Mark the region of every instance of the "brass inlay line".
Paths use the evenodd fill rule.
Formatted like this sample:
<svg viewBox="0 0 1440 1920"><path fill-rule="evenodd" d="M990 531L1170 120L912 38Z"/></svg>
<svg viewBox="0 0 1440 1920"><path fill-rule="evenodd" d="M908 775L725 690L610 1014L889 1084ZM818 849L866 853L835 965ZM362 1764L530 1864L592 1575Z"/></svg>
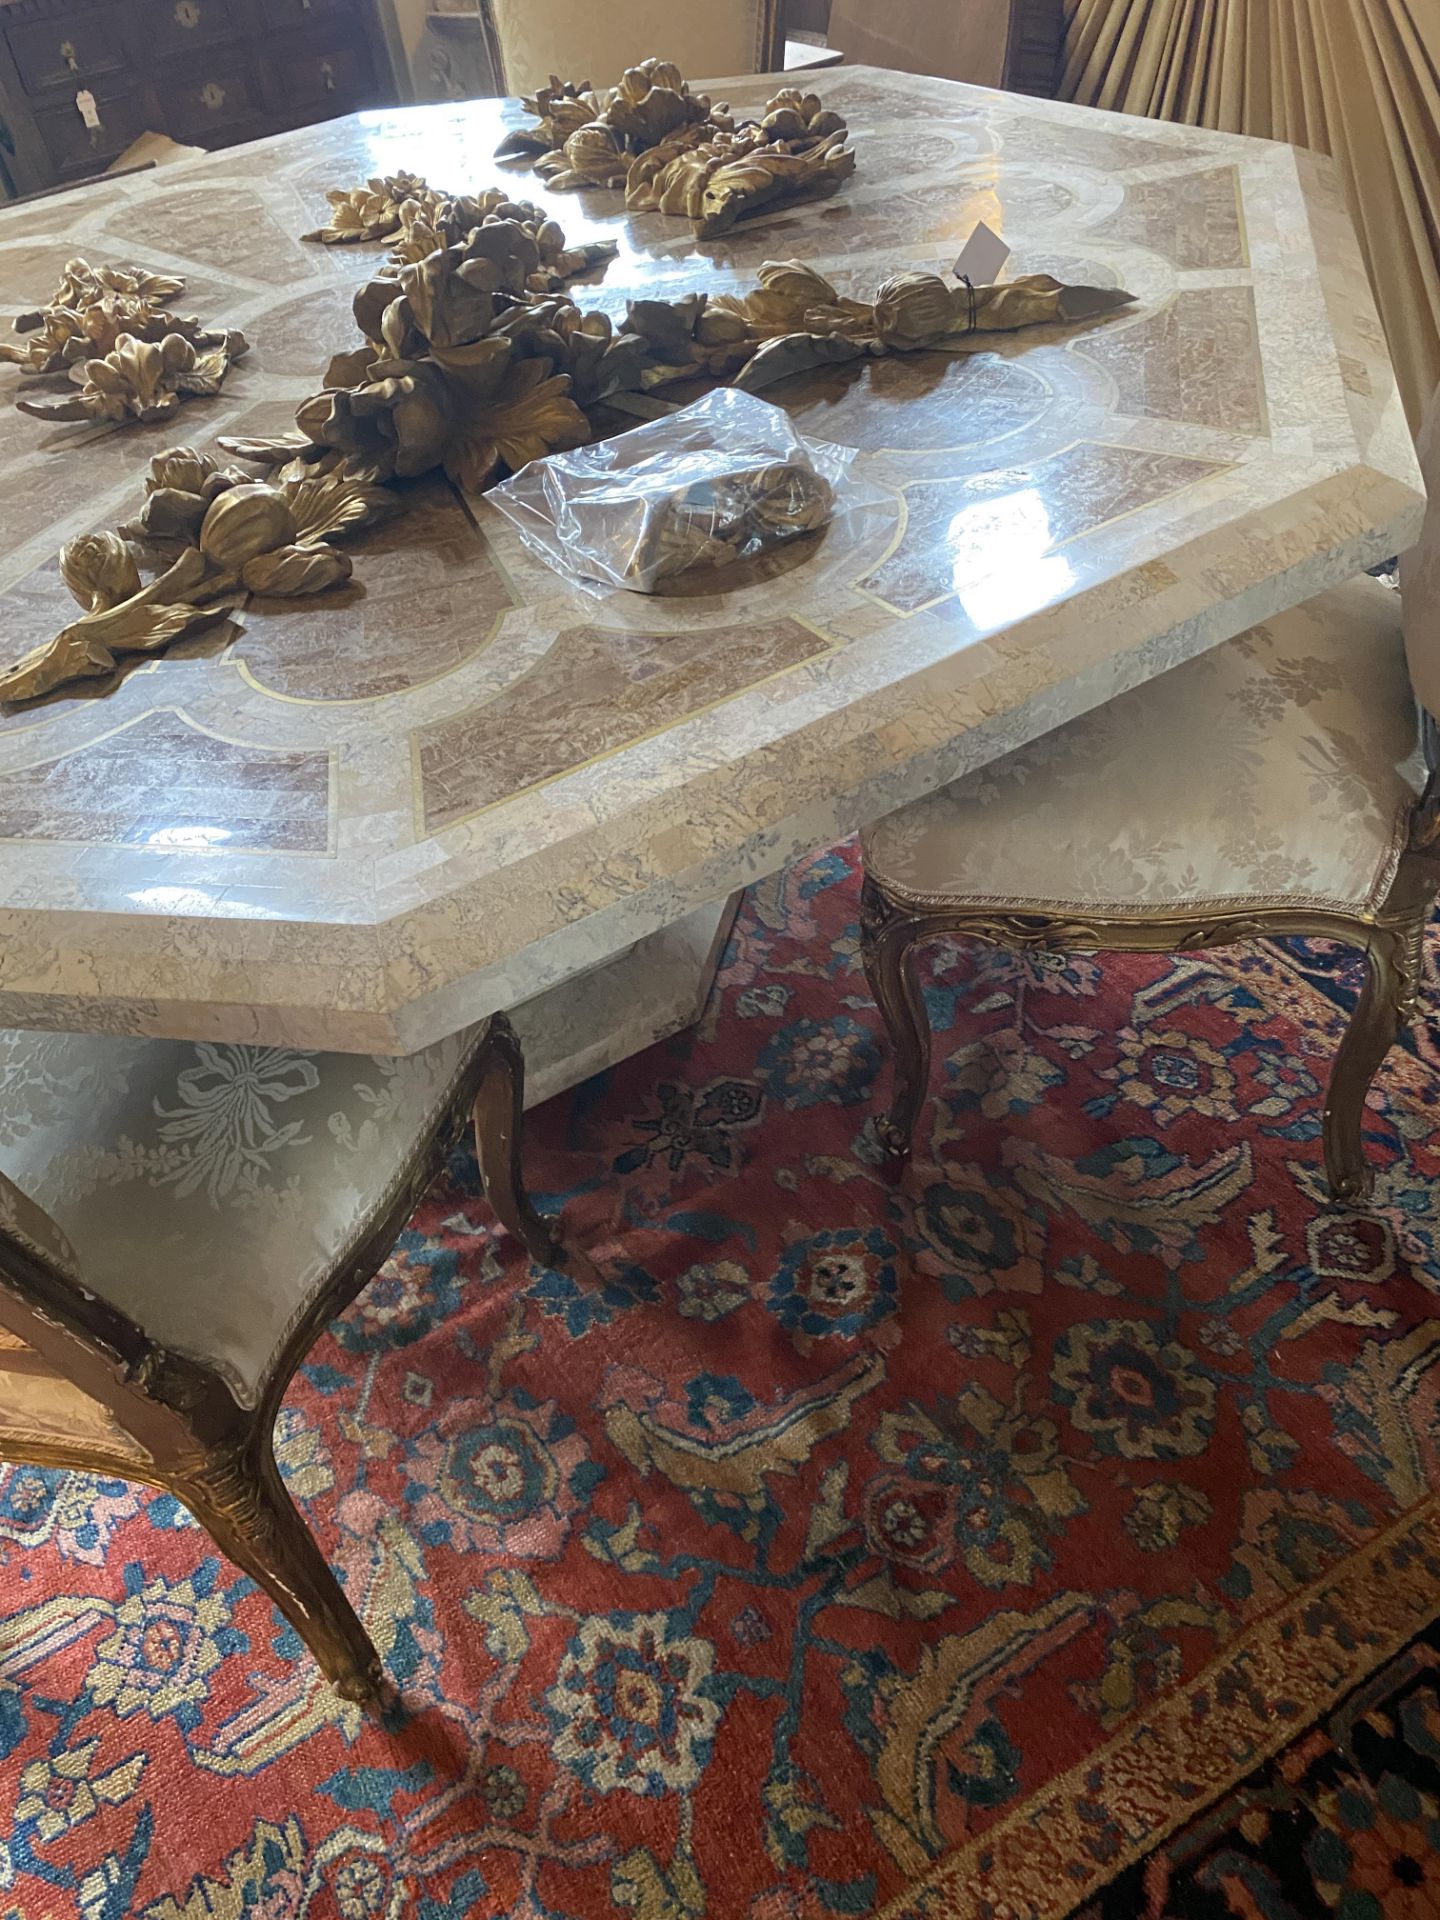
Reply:
<svg viewBox="0 0 1440 1920"><path fill-rule="evenodd" d="M1241 269L1247 271L1253 271L1253 258L1251 250L1246 209L1240 168L1237 163L1231 167L1236 209L1236 215L1241 255Z"/></svg>
<svg viewBox="0 0 1440 1920"><path fill-rule="evenodd" d="M490 627L469 653L451 666L424 679L380 693L321 698L317 696L286 693L272 688L257 678L247 659L231 657L227 659L244 683L268 699L287 704L332 708L373 704L415 695L463 670L486 653L494 643L507 616L526 607L525 600L476 519L464 494L447 479L443 485L459 508L471 533L483 544L486 562L493 568L510 603L496 611Z"/></svg>
<svg viewBox="0 0 1440 1920"><path fill-rule="evenodd" d="M1031 415L1011 426L977 432L972 438L954 444L918 447L858 447L854 450L866 460L891 459L935 459L945 455L970 452L979 445L994 445L1037 426L1060 396L1051 380L1030 364L1024 364L1024 372L1041 386L1044 397ZM982 337L977 343L955 343L934 351L943 352L953 364L990 354L1008 366L1023 364L996 351L994 345ZM857 363L842 364L831 371L841 374L853 372L857 377L832 405L839 407L861 386L861 376L868 376L871 368L890 363L867 359ZM812 416L806 427L841 445L851 444L837 439L830 421ZM930 394L892 404L915 407ZM1052 342L1052 351L1063 352L1067 342ZM793 378L814 380L813 373ZM776 389L777 403L783 406L785 402ZM943 379L931 392L938 395ZM953 398L963 402L965 395L958 393Z"/></svg>
<svg viewBox="0 0 1440 1920"><path fill-rule="evenodd" d="M374 694L329 697L284 693L257 679L247 660L233 658L227 661L244 683L266 699L281 703L325 709L353 707L403 699L422 692L461 671L483 656L493 644L507 615L517 610L514 605L498 610L489 630L463 659L425 679Z"/></svg>
<svg viewBox="0 0 1440 1920"><path fill-rule="evenodd" d="M1109 381L1117 396L1117 410L1141 417L1183 426L1199 426L1214 431L1231 433L1255 440L1270 439L1270 422L1265 364L1260 344L1259 313L1253 282L1233 286L1179 287L1153 306L1135 314L1121 316L1101 332L1077 337L1066 343L1065 350L1085 360ZM1145 329L1188 297L1231 292L1249 293L1250 303L1249 360L1254 380L1257 424L1252 428L1228 428L1223 423L1175 413L1124 406L1120 380L1115 368L1089 350L1093 347L1103 349L1108 339L1118 340L1137 330Z"/></svg>

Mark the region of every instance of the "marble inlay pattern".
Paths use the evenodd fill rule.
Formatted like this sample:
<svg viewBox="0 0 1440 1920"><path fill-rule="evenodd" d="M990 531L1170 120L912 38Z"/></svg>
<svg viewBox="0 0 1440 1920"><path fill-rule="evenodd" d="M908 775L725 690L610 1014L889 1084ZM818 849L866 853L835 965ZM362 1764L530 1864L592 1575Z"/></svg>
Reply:
<svg viewBox="0 0 1440 1920"><path fill-rule="evenodd" d="M487 645L513 598L486 545L461 504L442 482L430 481L411 494L408 514L367 536L360 576L341 590L298 601L254 600L232 656L257 688L293 699L315 701L373 701L428 683L454 671Z"/></svg>
<svg viewBox="0 0 1440 1920"><path fill-rule="evenodd" d="M182 712L157 708L59 758L8 770L0 787L0 840L139 846L159 851L204 852L222 849L323 854L328 850L330 764L323 750L274 752L242 742L230 742L201 730Z"/></svg>
<svg viewBox="0 0 1440 1920"><path fill-rule="evenodd" d="M1110 322L994 339L972 354L897 358L819 373L775 393L807 431L857 448L851 509L824 537L673 596L591 598L548 572L493 509L426 484L404 519L363 539L352 585L313 603L251 603L224 627L99 689L73 688L40 709L0 715L0 1022L403 1052L544 991L758 877L1409 544L1420 518L1413 454L1354 240L1328 164L1291 148L844 67L825 82L855 132L860 168L844 194L698 246L685 221L623 215L615 194L553 195L522 169L503 175L580 239L615 238L619 253L592 298L617 318L636 295L744 286L762 259L797 255L863 296L897 267L948 267L979 217L1012 242L1016 267L1129 286L1138 306ZM246 331L255 345L217 398L188 408L182 438L283 427L334 349L353 344L347 305L380 251L304 246L327 186L408 167L463 191L501 177L490 155L516 104L480 102L354 117L0 213L0 285L18 306L45 296L57 264L76 252L185 274L187 305ZM63 540L133 514L146 461L175 427L100 433L33 421L10 408L17 374L0 369L0 642L11 659L70 615L54 559ZM754 76L710 87L747 109L767 96Z"/></svg>
<svg viewBox="0 0 1440 1920"><path fill-rule="evenodd" d="M1122 518L1224 470L1218 463L1129 447L1080 443L1035 466L990 472L963 480L918 482L904 489L905 518L894 549L860 584L895 612L910 613L984 584L990 572L992 551L1003 546L1017 567L1042 563L1081 536L1095 534Z"/></svg>
<svg viewBox="0 0 1440 1920"><path fill-rule="evenodd" d="M257 181L254 191L238 187L180 189L125 211L124 235L142 246L163 248L175 255L230 274L241 274L273 286L290 288L296 279L291 247L292 239L269 206L262 182Z"/></svg>
<svg viewBox="0 0 1440 1920"><path fill-rule="evenodd" d="M1121 207L1093 230L1101 235L1134 241L1159 253L1183 270L1241 268L1248 264L1241 217L1238 172L1231 166L1127 185Z"/></svg>
<svg viewBox="0 0 1440 1920"><path fill-rule="evenodd" d="M1215 152L1207 137L1161 123L1143 123L1130 116L1108 115L1104 121L1092 117L1086 124L1034 116L1026 103L1017 102L1020 112L997 111L988 116L995 146L1008 160L1043 161L1068 171L1076 167L1102 172L1121 173L1181 160L1202 159Z"/></svg>
<svg viewBox="0 0 1440 1920"><path fill-rule="evenodd" d="M1107 370L1115 381L1122 413L1193 424L1256 437L1265 428L1265 387L1253 290L1247 287L1216 287L1180 292L1160 310L1084 343L1078 350Z"/></svg>
<svg viewBox="0 0 1440 1920"><path fill-rule="evenodd" d="M994 352L963 355L924 353L869 360L798 377L769 390L766 397L786 408L806 435L865 450L928 450L988 445L1029 425L1042 414L1053 392L1042 373L1043 349L1029 359L1004 358Z"/></svg>
<svg viewBox="0 0 1440 1920"><path fill-rule="evenodd" d="M432 834L707 710L829 650L829 642L794 619L770 624L676 634L587 627L559 632L542 662L491 700L419 730L414 737L424 830ZM485 753L475 752L477 728L488 738Z"/></svg>
<svg viewBox="0 0 1440 1920"><path fill-rule="evenodd" d="M317 342L341 339L352 324L353 288L344 284L311 287L292 300L262 313L249 331L250 348L269 372L295 375L305 379L314 378Z"/></svg>

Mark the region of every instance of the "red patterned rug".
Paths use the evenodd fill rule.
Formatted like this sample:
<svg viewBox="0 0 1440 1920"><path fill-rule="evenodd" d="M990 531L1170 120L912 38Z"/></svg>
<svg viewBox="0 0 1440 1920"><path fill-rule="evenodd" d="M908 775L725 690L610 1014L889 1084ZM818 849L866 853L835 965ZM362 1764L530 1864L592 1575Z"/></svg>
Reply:
<svg viewBox="0 0 1440 1920"><path fill-rule="evenodd" d="M1433 1626L1314 1727L1142 1862L1121 1873L1075 1920L1434 1920L1440 1913L1440 1628Z"/></svg>
<svg viewBox="0 0 1440 1920"><path fill-rule="evenodd" d="M383 1724L335 1700L270 1607L174 1505L119 1482L0 1469L0 1913L28 1920L542 1920L813 1920L862 1915L1058 1920L1124 1875L1377 1671L1440 1609L1440 1273L1434 1030L1392 1057L1370 1123L1380 1196L1371 1216L1326 1210L1320 1178L1320 1085L1355 978L1344 956L1303 944L1176 959L1067 960L937 949L928 994L944 1057L914 1165L898 1187L880 1173L869 1122L885 1055L858 962L856 856L836 849L750 896L704 1023L533 1116L533 1179L580 1255L567 1273L538 1273L494 1237L463 1154L363 1298L317 1347L283 1417L288 1481L375 1633L402 1695Z"/></svg>

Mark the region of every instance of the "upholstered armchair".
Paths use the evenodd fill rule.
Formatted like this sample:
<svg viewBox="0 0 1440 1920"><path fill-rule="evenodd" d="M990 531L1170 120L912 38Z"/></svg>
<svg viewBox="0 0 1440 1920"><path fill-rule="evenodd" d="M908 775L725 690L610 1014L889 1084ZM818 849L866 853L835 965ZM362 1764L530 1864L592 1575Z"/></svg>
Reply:
<svg viewBox="0 0 1440 1920"><path fill-rule="evenodd" d="M1362 1200L1371 1187L1362 1144L1365 1099L1375 1073L1418 1003L1425 929L1440 885L1440 789L1419 737L1440 709L1440 408L1433 408L1422 454L1432 498L1423 542L1406 564L1404 599L1365 576L1246 633L885 819L865 833L862 935L866 972L895 1049L894 1101L880 1128L887 1151L904 1160L926 1095L931 1037L916 974L916 948L942 934L1018 948L1175 952L1285 934L1333 938L1363 951L1367 980L1333 1064L1323 1115L1323 1150L1331 1192L1342 1201Z"/></svg>
<svg viewBox="0 0 1440 1920"><path fill-rule="evenodd" d="M403 1060L72 1034L0 1033L0 1459L116 1474L174 1492L227 1555L269 1593L340 1693L357 1701L375 1695L382 1681L377 1651L285 1490L273 1452L273 1426L285 1390L316 1336L377 1271L468 1120L473 1121L483 1183L497 1215L542 1264L554 1262L556 1246L523 1190L517 1153L524 1084L520 1050L508 1022L501 1017Z"/></svg>
<svg viewBox="0 0 1440 1920"><path fill-rule="evenodd" d="M479 0L498 92L528 95L552 76L613 86L625 69L652 55L676 63L690 80L782 69L784 56L779 0L706 0L704 5L678 6L671 0Z"/></svg>

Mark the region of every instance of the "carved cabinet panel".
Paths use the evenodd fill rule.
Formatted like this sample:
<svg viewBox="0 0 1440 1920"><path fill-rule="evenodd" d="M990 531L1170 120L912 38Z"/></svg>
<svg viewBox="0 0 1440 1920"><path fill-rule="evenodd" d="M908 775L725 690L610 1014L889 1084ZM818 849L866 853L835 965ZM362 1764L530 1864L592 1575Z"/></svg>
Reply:
<svg viewBox="0 0 1440 1920"><path fill-rule="evenodd" d="M167 64L163 80L168 132L177 140L209 148L268 132L264 84L259 66L246 49L230 49Z"/></svg>
<svg viewBox="0 0 1440 1920"><path fill-rule="evenodd" d="M299 55L287 65L282 77L289 98L302 110L302 119L325 118L329 112L342 110L328 105L333 99L351 99L362 84L365 57L363 49L352 43Z"/></svg>
<svg viewBox="0 0 1440 1920"><path fill-rule="evenodd" d="M17 70L26 89L37 93L50 88L87 84L92 78L124 69L128 57L117 17L99 10L75 16L15 23L5 32Z"/></svg>
<svg viewBox="0 0 1440 1920"><path fill-rule="evenodd" d="M42 149L44 173L57 182L102 170L148 128L148 98L139 86L123 77L117 81L113 77L86 82L96 104L97 126L89 126L69 99L36 110L34 128Z"/></svg>
<svg viewBox="0 0 1440 1920"><path fill-rule="evenodd" d="M132 0L134 14L145 43L156 57L179 53L190 53L209 45L243 36L249 25L244 0Z"/></svg>
<svg viewBox="0 0 1440 1920"><path fill-rule="evenodd" d="M210 149L396 100L385 40L374 12L375 0L0 0L0 195L32 192L101 171L147 129Z"/></svg>

